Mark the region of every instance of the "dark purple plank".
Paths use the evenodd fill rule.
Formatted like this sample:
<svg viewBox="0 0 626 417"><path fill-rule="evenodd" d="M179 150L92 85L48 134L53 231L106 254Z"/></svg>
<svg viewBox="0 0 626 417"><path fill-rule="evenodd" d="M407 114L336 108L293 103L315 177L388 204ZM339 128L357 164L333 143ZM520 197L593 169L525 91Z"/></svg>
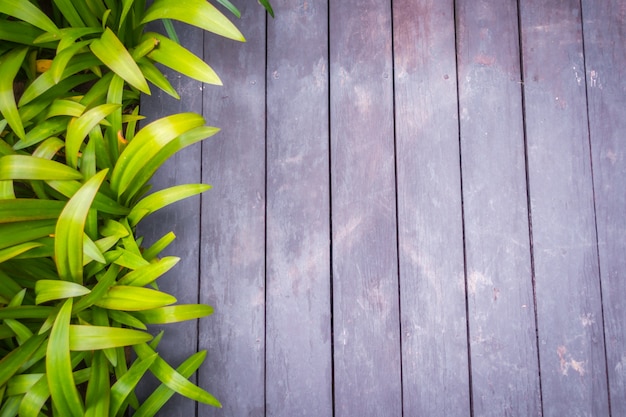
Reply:
<svg viewBox="0 0 626 417"><path fill-rule="evenodd" d="M600 5L591 1L583 1L583 21L584 25L587 92L589 101L589 119L594 181L600 264L602 283L605 326L605 337L612 416L626 415L626 221L626 195L623 190L626 184L626 148L623 143L626 130L626 79L624 71L626 67L626 33L624 29L626 22L626 2L619 0L605 1Z"/></svg>
<svg viewBox="0 0 626 417"><path fill-rule="evenodd" d="M332 378L330 260L330 207L328 105L328 19L326 2L314 2L299 4L285 0L272 2L277 18L268 21L267 124L267 297L266 396L268 416L332 416Z"/></svg>
<svg viewBox="0 0 626 417"><path fill-rule="evenodd" d="M393 2L397 161L399 254L402 324L402 363L404 414L408 416L470 416L470 410L463 247L461 188L460 180L454 9L453 1L420 1L402 0Z"/></svg>
<svg viewBox="0 0 626 417"><path fill-rule="evenodd" d="M401 387L396 215L394 162L391 6L389 1L359 0L335 0L330 3L330 75L331 143L333 303L335 416L401 416Z"/></svg>
<svg viewBox="0 0 626 417"><path fill-rule="evenodd" d="M222 132L202 145L202 175L205 182L212 184L214 188L203 196L202 206L201 278L200 299L216 308L216 313L211 317L200 321L200 346L209 352L207 362L200 370L199 379L223 403L223 409L219 410L201 405L198 413L202 416L263 416L265 412L264 388L265 328L265 67L265 15L262 8L253 1L238 5L242 13L242 20L234 20L249 42L242 44L210 34L205 34L205 60L220 74L224 87L204 87L204 114L210 124L222 127Z"/></svg>
<svg viewBox="0 0 626 417"><path fill-rule="evenodd" d="M544 416L578 415L583 416L607 416L608 410L606 368L604 349L596 235L587 116L580 8L578 0L556 1L533 0L521 3L526 127L534 261L535 265L536 295L542 390Z"/></svg>
<svg viewBox="0 0 626 417"><path fill-rule="evenodd" d="M463 194L471 367L474 415L483 416L541 416L541 404L528 217L518 22L517 3L494 0L476 2L462 0L457 2L457 21L459 100Z"/></svg>
<svg viewBox="0 0 626 417"><path fill-rule="evenodd" d="M200 196L196 196L167 207L146 218L140 225L139 230L145 237L144 246L148 246L172 230L178 238L162 254L162 256L177 256L182 259L167 275L159 279L159 287L175 296L180 304L189 303L198 303L199 257ZM201 83L180 75L171 71L167 71L170 82L182 98L179 102L152 85L152 96L142 96L141 113L149 118L143 124L171 114L186 112L202 113ZM177 154L163 165L153 178L151 182L155 191L176 185L201 182L201 163L200 154L201 144L195 144ZM197 351L197 320L160 327L166 332L157 351L175 367L188 357ZM195 415L196 406L193 401L176 394L160 411L160 415L187 417ZM186 25L175 24L181 42L186 48L202 57L203 39L202 32ZM156 381L152 381L151 388L155 387Z"/></svg>

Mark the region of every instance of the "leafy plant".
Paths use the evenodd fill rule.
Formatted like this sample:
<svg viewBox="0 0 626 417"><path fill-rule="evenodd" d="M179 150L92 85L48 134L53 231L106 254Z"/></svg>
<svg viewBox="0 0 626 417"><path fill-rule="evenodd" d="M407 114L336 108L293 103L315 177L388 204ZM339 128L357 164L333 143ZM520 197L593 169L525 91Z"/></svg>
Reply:
<svg viewBox="0 0 626 417"><path fill-rule="evenodd" d="M179 97L157 64L206 83L222 83L211 67L177 42L170 18L243 42L242 34L217 8L203 0L156 0L147 7L145 0L32 0L0 0L0 416L122 416L131 408L136 416L153 416L175 392L213 406L221 406L216 398L188 380L205 359L206 352L195 353L175 370L156 353L161 334L153 339L146 326L200 318L213 313L208 305L177 305L174 297L158 289L157 279L176 265L178 258L158 256L175 237L171 232L147 248L134 231L140 220L165 206L207 190L210 186L199 184L180 185L147 195L150 177L173 153L215 134L219 129L206 126L202 116L191 113L169 115L138 129L140 93L150 94L151 85L174 97ZM146 372L154 374L162 383L141 405L133 391ZM162 20L169 37L145 30L146 23ZM240 12L227 0L219 1L237 16ZM273 15L267 0L259 1Z"/></svg>

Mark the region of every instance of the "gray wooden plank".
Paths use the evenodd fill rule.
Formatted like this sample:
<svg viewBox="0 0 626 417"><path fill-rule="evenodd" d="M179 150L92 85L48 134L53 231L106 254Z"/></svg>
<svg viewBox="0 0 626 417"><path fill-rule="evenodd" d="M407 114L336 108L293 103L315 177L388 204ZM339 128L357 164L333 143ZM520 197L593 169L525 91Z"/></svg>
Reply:
<svg viewBox="0 0 626 417"><path fill-rule="evenodd" d="M393 117L391 5L388 1L360 0L336 0L330 2L330 71L332 222L332 243L335 416L401 416L401 386L397 252Z"/></svg>
<svg viewBox="0 0 626 417"><path fill-rule="evenodd" d="M607 384L602 322L597 249L589 145L581 26L580 3L576 0L558 1L530 0L521 4L525 109L533 247L535 270L537 314L544 416L608 416Z"/></svg>
<svg viewBox="0 0 626 417"><path fill-rule="evenodd" d="M457 2L457 22L459 97L464 218L472 385L474 414L481 416L541 416L541 403L528 218L525 157L517 1L484 0L478 3L462 0Z"/></svg>
<svg viewBox="0 0 626 417"><path fill-rule="evenodd" d="M199 256L200 197L196 196L182 201L158 211L145 219L140 225L139 231L145 237L144 246L148 246L168 232L173 231L178 238L161 255L181 257L180 262L158 282L161 289L172 294L178 299L178 303L198 303ZM181 100L177 100L151 85L152 96L142 96L141 105L141 114L148 116L146 123L171 114L191 111L202 114L201 83L188 78L172 71L165 71L173 86L179 93ZM201 182L201 163L200 154L201 144L197 143L178 153L164 164L151 181L154 191L180 184ZM158 350L162 357L175 366L197 351L197 323L195 320L174 325L155 326L157 330L163 328L165 333ZM192 400L176 395L160 410L160 415L185 417L194 416L196 407ZM200 56L203 52L203 37L201 31L182 24L175 24L181 42L186 48ZM154 389L158 382L153 378L149 386ZM157 26L155 30L163 30Z"/></svg>
<svg viewBox="0 0 626 417"><path fill-rule="evenodd" d="M211 318L200 320L200 347L208 349L207 363L200 369L199 378L201 384L213 392L222 403L224 409L218 410L200 404L199 416L265 416L264 381L265 329L265 13L254 1L239 5L242 15L241 20L234 20L249 42L242 44L210 34L205 35L205 60L220 74L224 87L206 87L204 91L204 114L210 124L222 127L220 134L202 145L202 177L205 182L212 184L214 188L203 196L202 204L201 278L200 299L215 307L216 312Z"/></svg>
<svg viewBox="0 0 626 417"><path fill-rule="evenodd" d="M332 416L332 372L330 268L330 209L328 91L328 18L326 1L297 3L286 0L273 0L276 18L268 21L267 124L267 229L266 388L267 416Z"/></svg>
<svg viewBox="0 0 626 417"><path fill-rule="evenodd" d="M624 30L626 22L626 2L619 0L612 0L600 4L590 1L583 1L583 21L590 132L594 182L600 266L602 286L608 378L612 416L626 415L626 215L626 195L623 191L626 180L626 149L624 145L624 133L626 129L626 77L624 73L626 66L626 34Z"/></svg>
<svg viewBox="0 0 626 417"><path fill-rule="evenodd" d="M405 416L470 416L470 399L466 319L462 210L460 175L454 8L453 1L402 0L393 2L397 161L399 258L401 298L403 402Z"/></svg>

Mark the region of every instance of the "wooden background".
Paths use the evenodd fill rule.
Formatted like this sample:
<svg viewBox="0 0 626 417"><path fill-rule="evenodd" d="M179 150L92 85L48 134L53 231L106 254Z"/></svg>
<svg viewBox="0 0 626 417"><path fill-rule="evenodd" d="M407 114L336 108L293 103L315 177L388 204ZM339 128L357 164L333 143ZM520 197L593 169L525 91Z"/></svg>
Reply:
<svg viewBox="0 0 626 417"><path fill-rule="evenodd" d="M216 69L225 86L206 86L172 74L183 99L179 103L157 92L143 101L142 113L153 118L176 111L202 112L210 124L223 128L219 135L180 153L153 179L156 189L181 183L209 182L214 189L151 216L141 230L151 242L172 229L179 238L167 252L184 259L161 283L182 302L214 305L216 314L199 322L168 326L160 350L176 364L198 349L208 349L208 358L194 380L221 399L222 411L175 396L161 416L381 416L626 416L626 45L626 1L620 0L272 0L277 18L266 17L263 9L252 0L237 2L243 17L236 21L249 42L241 44L178 25L184 44Z"/></svg>

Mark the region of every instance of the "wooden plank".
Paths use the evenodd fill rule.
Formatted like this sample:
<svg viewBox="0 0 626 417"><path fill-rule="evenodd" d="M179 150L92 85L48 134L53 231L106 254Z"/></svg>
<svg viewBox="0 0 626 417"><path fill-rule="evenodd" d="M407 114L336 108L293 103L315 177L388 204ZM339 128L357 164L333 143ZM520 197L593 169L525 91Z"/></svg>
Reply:
<svg viewBox="0 0 626 417"><path fill-rule="evenodd" d="M626 3L620 0L613 0L600 4L583 0L583 13L587 91L589 103L589 119L594 182L600 266L602 285L607 362L612 416L626 415L626 297L626 279L626 195L623 191L626 180L626 151L624 147L624 133L626 129L626 78L623 71L626 66L626 34L623 29L626 22Z"/></svg>
<svg viewBox="0 0 626 417"><path fill-rule="evenodd" d="M198 303L199 263L200 196L196 196L167 207L146 218L140 225L139 230L145 237L144 246L148 246L167 233L173 231L178 238L161 254L181 257L179 264L165 276L159 279L159 285L161 289L174 295L180 303ZM176 100L151 85L152 96L143 96L141 103L141 114L148 116L146 123L171 114L191 111L202 114L201 83L167 70L169 80L183 99ZM176 185L201 182L201 163L200 154L201 144L197 143L178 153L163 165L151 181L154 191ZM162 357L175 366L197 351L198 336L196 320L177 324L157 327L166 330L158 350ZM187 417L194 416L196 407L193 401L181 396L174 396L161 410L160 415ZM182 44L197 55L202 56L203 40L202 31L176 24L176 29ZM154 389L159 382L152 378L148 386Z"/></svg>
<svg viewBox="0 0 626 417"><path fill-rule="evenodd" d="M454 8L453 1L393 1L398 202L398 228L402 326L402 365L404 414L408 416L470 416L470 404L463 249L463 235L459 151Z"/></svg>
<svg viewBox="0 0 626 417"><path fill-rule="evenodd" d="M285 0L271 1L277 17L268 22L267 163L267 228L266 389L267 416L332 416L332 378L330 260L330 208L328 90L328 19L326 2L295 3Z"/></svg>
<svg viewBox="0 0 626 417"><path fill-rule="evenodd" d="M358 0L335 0L330 2L330 53L332 232L335 416L401 416L401 386L397 248L394 155L391 8L390 1Z"/></svg>
<svg viewBox="0 0 626 417"><path fill-rule="evenodd" d="M265 330L265 63L265 13L254 1L239 5L242 15L236 22L249 42L242 44L210 34L205 35L205 60L212 65L223 81L224 87L204 87L204 114L210 124L223 128L218 136L204 143L202 151L202 175L205 182L212 184L214 188L203 196L202 204L201 280L200 293L201 300L217 308L215 315L200 322L200 346L208 350L208 358L199 375L200 382L215 394L224 406L221 410L199 405L199 416L263 416L265 412L264 388Z"/></svg>
<svg viewBox="0 0 626 417"><path fill-rule="evenodd" d="M541 403L529 233L519 43L517 3L488 0L479 3L463 0L457 2L457 20L459 99L465 240L472 385L474 414L481 416L541 416Z"/></svg>
<svg viewBox="0 0 626 417"><path fill-rule="evenodd" d="M580 4L578 0L557 1L532 0L521 3L525 108L532 229L543 409L545 416L608 416L606 365L604 350L596 236L589 145L581 25Z"/></svg>

